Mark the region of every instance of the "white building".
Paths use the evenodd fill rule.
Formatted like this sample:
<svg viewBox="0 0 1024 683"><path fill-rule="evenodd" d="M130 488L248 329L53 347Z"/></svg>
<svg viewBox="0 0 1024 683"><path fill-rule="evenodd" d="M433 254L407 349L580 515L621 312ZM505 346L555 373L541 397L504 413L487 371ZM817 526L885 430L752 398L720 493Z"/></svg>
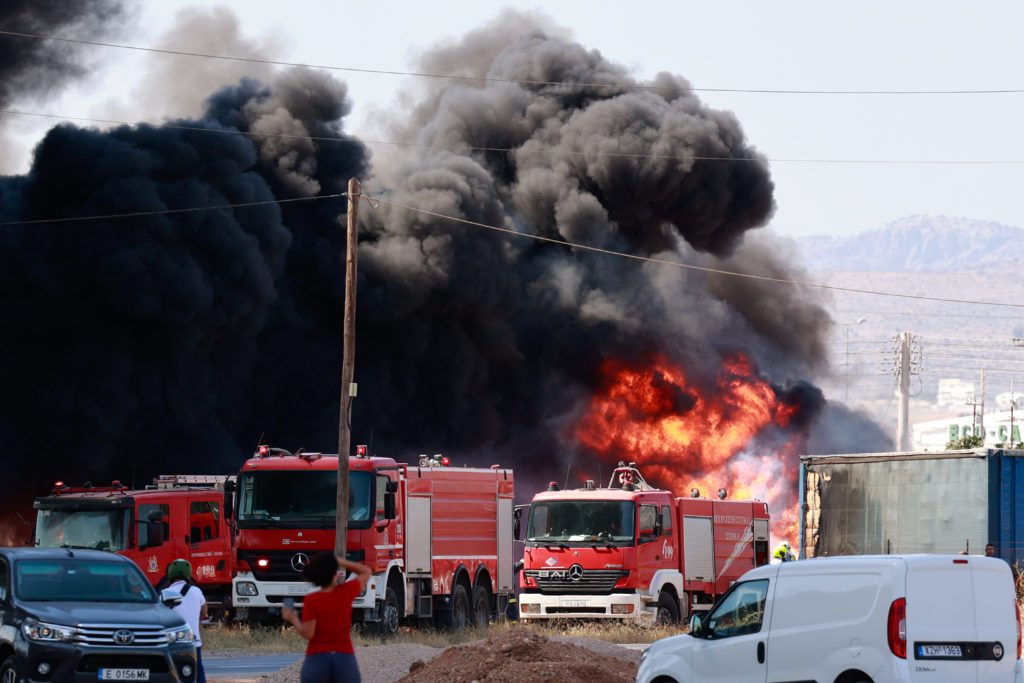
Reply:
<svg viewBox="0 0 1024 683"><path fill-rule="evenodd" d="M913 449L926 450L944 450L947 442L951 440L974 434L976 430L972 423L973 415L969 413L962 416L914 423L911 427ZM1011 432L1011 411L990 412L984 415L984 446L994 448L1001 444L1009 445L1008 438ZM1020 443L1024 418L1024 410L1019 409L1012 412L1012 429L1013 443Z"/></svg>

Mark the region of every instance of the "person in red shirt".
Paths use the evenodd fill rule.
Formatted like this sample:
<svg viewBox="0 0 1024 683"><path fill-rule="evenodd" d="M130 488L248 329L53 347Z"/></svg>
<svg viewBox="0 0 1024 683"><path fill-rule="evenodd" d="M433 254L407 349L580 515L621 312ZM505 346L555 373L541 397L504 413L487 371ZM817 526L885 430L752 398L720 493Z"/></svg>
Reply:
<svg viewBox="0 0 1024 683"><path fill-rule="evenodd" d="M282 608L282 618L293 625L300 636L309 641L300 677L301 683L360 683L360 675L351 638L352 606L354 599L364 591L371 573L370 567L325 552L313 556L301 575L320 589L304 597L301 620L294 609L286 606ZM343 569L353 572L356 576L338 583L338 572Z"/></svg>

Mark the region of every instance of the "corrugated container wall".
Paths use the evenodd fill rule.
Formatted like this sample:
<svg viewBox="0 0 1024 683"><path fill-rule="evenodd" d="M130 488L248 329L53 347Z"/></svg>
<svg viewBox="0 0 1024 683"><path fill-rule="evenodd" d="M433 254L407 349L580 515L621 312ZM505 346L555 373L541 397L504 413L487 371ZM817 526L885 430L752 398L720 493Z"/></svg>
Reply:
<svg viewBox="0 0 1024 683"><path fill-rule="evenodd" d="M800 522L801 555L805 557L858 554L983 552L986 542L996 543L999 555L1010 561L1024 561L1024 526L1024 491L1024 451L982 450L974 451L862 454L801 457L801 488L803 507Z"/></svg>

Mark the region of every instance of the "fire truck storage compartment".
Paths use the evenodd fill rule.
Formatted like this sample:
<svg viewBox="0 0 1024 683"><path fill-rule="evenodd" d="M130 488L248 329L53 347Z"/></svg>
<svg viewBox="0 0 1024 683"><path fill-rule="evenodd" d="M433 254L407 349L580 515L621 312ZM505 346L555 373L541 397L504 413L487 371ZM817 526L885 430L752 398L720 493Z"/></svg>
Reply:
<svg viewBox="0 0 1024 683"><path fill-rule="evenodd" d="M431 498L424 496L409 496L407 503L406 564L406 571L410 577L418 575L430 576L432 569L432 503Z"/></svg>
<svg viewBox="0 0 1024 683"><path fill-rule="evenodd" d="M686 581L713 581L715 576L714 566L713 527L711 518L703 517L684 516L683 521L684 549L684 577Z"/></svg>
<svg viewBox="0 0 1024 683"><path fill-rule="evenodd" d="M509 498L499 498L497 502L498 537L497 552L497 586L499 591L513 592L515 588L515 578L513 568L513 542L512 525L504 521L513 519L513 500Z"/></svg>

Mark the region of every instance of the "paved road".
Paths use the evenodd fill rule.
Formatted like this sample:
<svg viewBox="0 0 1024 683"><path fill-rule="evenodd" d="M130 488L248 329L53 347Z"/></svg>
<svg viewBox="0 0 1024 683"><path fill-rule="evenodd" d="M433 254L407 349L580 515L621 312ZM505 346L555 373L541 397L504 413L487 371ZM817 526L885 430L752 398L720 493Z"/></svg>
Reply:
<svg viewBox="0 0 1024 683"><path fill-rule="evenodd" d="M281 655L218 656L212 655L203 657L204 668L208 677L231 678L247 678L276 672L288 666L301 659L302 654L285 654Z"/></svg>

